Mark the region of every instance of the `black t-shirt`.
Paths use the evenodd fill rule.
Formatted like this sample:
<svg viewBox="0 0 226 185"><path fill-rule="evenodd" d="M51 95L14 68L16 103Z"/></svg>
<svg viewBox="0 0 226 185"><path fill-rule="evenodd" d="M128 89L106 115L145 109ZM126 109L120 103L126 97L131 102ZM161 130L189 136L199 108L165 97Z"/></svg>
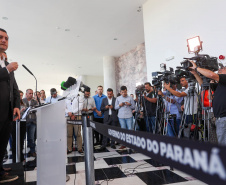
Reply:
<svg viewBox="0 0 226 185"><path fill-rule="evenodd" d="M222 117L226 117L226 74L219 74L219 81L218 85L214 94L213 105L214 116L217 118Z"/></svg>
<svg viewBox="0 0 226 185"><path fill-rule="evenodd" d="M152 103L149 101L145 99L144 98L144 103L143 108L144 106L144 112L145 116L155 116L156 114L156 109L157 103ZM156 94L153 92L150 93L146 96L149 98L156 98Z"/></svg>

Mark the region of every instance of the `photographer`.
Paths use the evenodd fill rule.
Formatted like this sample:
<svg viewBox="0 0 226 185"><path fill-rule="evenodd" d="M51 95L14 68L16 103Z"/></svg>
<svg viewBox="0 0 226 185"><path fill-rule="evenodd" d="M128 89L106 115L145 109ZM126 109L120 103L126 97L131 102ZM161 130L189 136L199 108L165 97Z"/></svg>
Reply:
<svg viewBox="0 0 226 185"><path fill-rule="evenodd" d="M145 85L145 89L147 93L144 93L144 103L143 101L144 107L144 113L145 117L146 127L147 132L152 132L153 134L155 129L156 131L155 124L156 113L157 99L153 88L149 82L146 82Z"/></svg>
<svg viewBox="0 0 226 185"><path fill-rule="evenodd" d="M216 81L218 81L218 85L214 94L213 103L213 109L214 115L216 118L216 130L218 139L218 143L224 145L226 144L226 100L225 96L226 88L226 67L222 67L224 68L218 70L218 74L215 73L207 69L205 69L198 67L197 66L193 61L190 62L194 65L190 68L200 73L206 77L212 79Z"/></svg>
<svg viewBox="0 0 226 185"><path fill-rule="evenodd" d="M175 97L177 96L170 94L172 95L167 96L167 91L162 91L164 92L159 91L158 94L162 96L165 100L166 108L167 113L170 113L172 115L176 115L176 118L175 123L173 119L169 119L168 123L167 124L167 135L173 137L177 136L178 134L181 121L181 104L183 100L183 97ZM178 92L181 92L176 88L176 84L172 84L172 89Z"/></svg>
<svg viewBox="0 0 226 185"><path fill-rule="evenodd" d="M180 80L180 85L186 89L182 92L179 92L175 90L174 90L170 87L170 83L168 84L164 83L164 87L172 94L178 97L184 97L184 106L181 107L184 111L186 122L186 124L194 123L196 122L197 110L197 100L198 98L197 93L194 92L194 87L192 86L189 87L188 84L188 82L185 77L181 77Z"/></svg>
<svg viewBox="0 0 226 185"><path fill-rule="evenodd" d="M204 84L202 79L198 73L198 72L193 69L190 72L193 74L199 84L202 88L201 95L202 107L204 110L202 111L204 123L205 124L206 119L208 122L208 130L209 134L208 137L208 141L212 142L213 143L217 143L216 127L214 113L213 115L212 101L212 97L214 93L215 89L215 86L217 86L216 82L214 80L210 80L209 84L206 84L209 86L207 86ZM210 108L209 111L207 111L208 107Z"/></svg>

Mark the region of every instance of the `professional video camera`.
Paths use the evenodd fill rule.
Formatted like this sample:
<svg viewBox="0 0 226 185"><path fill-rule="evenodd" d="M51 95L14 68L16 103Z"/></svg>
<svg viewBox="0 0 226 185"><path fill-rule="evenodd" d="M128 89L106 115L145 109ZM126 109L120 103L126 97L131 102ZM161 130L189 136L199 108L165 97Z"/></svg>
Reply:
<svg viewBox="0 0 226 185"><path fill-rule="evenodd" d="M179 83L179 79L174 73L174 72L173 68L169 68L169 70L166 70L166 64L160 64L160 68L161 72L153 72L152 75L153 78L152 83L154 86L161 87L162 81L163 81L168 84L168 83L173 84L177 84Z"/></svg>
<svg viewBox="0 0 226 185"><path fill-rule="evenodd" d="M182 64L183 68L189 70L190 68L188 67L192 67L192 62L191 64L190 60L194 60L195 61L197 66L201 68L207 69L213 71L218 71L219 67L218 66L218 62L216 57L210 57L209 55L203 54L205 55L198 55L194 57L188 58L183 58L186 59L185 61L181 62L181 66Z"/></svg>
<svg viewBox="0 0 226 185"><path fill-rule="evenodd" d="M152 85L156 86L157 88L161 88L162 86L162 82L161 84L162 79L161 81L162 75L159 76L158 74L162 74L159 72L152 72L152 78L153 76L152 81Z"/></svg>
<svg viewBox="0 0 226 185"><path fill-rule="evenodd" d="M197 66L201 68L207 69L213 71L217 71L219 67L218 66L218 62L216 57L210 57L210 56L206 54L200 55L199 53L202 49L202 41L201 41L199 36L197 36L189 39L187 39L188 47L188 52L191 53L195 53L195 57L187 58L183 58L186 59L186 60L181 63L184 69L189 70L189 67L192 67L192 65L189 60L193 60L195 61Z"/></svg>
<svg viewBox="0 0 226 185"><path fill-rule="evenodd" d="M140 95L144 93L145 89L145 87L142 83L142 85L138 85L136 88L135 93L136 95Z"/></svg>

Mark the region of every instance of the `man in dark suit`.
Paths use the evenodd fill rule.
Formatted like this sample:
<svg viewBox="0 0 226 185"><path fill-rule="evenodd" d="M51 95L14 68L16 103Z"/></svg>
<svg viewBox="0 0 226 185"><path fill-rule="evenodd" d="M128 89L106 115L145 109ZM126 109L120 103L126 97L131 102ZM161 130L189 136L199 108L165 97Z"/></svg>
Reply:
<svg viewBox="0 0 226 185"><path fill-rule="evenodd" d="M5 56L4 58L3 54L8 48L8 40L9 38L6 31L0 28L0 90L0 144L0 183L10 182L15 180L19 178L18 177L17 175L10 176L4 170L2 165L5 152L8 142L11 131L12 125L12 121L14 120L20 119L20 97L18 87L16 81L14 77L14 72L18 67L18 66L17 62L13 62L9 64L9 63L5 61Z"/></svg>
<svg viewBox="0 0 226 185"><path fill-rule="evenodd" d="M36 123L36 113L32 112L30 112L26 117L27 136L28 145L30 148L30 152L29 150L28 156L36 157L35 146L35 141ZM27 89L26 92L26 98L23 99L24 104L28 107L33 107L37 105L38 105L38 103L37 101L33 99L33 90L31 89Z"/></svg>
<svg viewBox="0 0 226 185"><path fill-rule="evenodd" d="M113 89L109 88L107 90L107 97L102 100L101 109L101 110L104 114L104 121L103 119L104 124L115 126L119 125L118 124L118 120L117 111L114 109L115 105L116 98L113 95ZM105 135L103 138L101 150L104 150L106 148L107 144L107 138ZM111 148L116 149L115 145L115 141L113 140L111 140Z"/></svg>

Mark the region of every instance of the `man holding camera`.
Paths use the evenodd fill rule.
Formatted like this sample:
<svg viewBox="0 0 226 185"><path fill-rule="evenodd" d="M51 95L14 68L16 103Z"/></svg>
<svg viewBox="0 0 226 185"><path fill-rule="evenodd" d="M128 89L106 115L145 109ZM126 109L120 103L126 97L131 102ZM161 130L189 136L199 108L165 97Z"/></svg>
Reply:
<svg viewBox="0 0 226 185"><path fill-rule="evenodd" d="M185 117L186 121L186 125L187 124L195 123L197 119L196 117L197 115L197 109L198 97L196 91L195 93L195 88L192 86L189 87L188 84L188 82L185 77L181 77L180 80L180 85L186 89L182 92L181 92L174 90L170 87L170 83L164 83L164 87L172 94L178 97L184 97L184 105L182 105L181 109L184 110Z"/></svg>
<svg viewBox="0 0 226 185"><path fill-rule="evenodd" d="M153 88L149 82L147 82L146 81L145 86L146 93L144 93L144 102L143 102L144 112L145 118L144 116L146 123L146 131L148 132L155 133L156 130L155 125L156 113L157 99Z"/></svg>
<svg viewBox="0 0 226 185"><path fill-rule="evenodd" d="M165 133L169 136L174 137L178 135L180 123L181 123L181 104L183 100L183 97L177 97L174 95L168 95L166 91L161 92L160 90L158 93L158 94L162 96L165 100L167 114L168 113L172 115L176 115L176 119L175 120L171 118L168 122L167 125L167 133ZM181 92L177 89L176 84L171 84L173 90L179 92Z"/></svg>
<svg viewBox="0 0 226 185"><path fill-rule="evenodd" d="M218 74L215 73L207 69L201 68L196 66L195 62L191 61L191 63L194 65L191 67L190 68L200 73L204 76L208 78L212 79L218 82L218 85L214 94L213 103L213 109L214 115L216 118L216 129L218 141L219 144L226 145L226 98L223 97L225 97L226 87L226 67L224 67L218 70Z"/></svg>

